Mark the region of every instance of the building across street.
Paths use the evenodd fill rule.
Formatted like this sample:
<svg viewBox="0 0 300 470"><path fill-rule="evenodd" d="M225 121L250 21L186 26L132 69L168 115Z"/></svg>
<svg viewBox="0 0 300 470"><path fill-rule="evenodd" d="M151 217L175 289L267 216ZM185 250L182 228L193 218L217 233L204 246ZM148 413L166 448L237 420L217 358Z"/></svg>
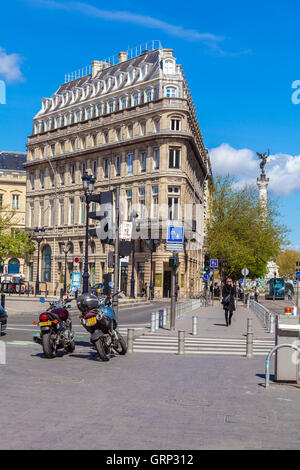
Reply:
<svg viewBox="0 0 300 470"><path fill-rule="evenodd" d="M95 193L113 190L120 186L120 221L132 221L135 215L136 230L144 233L134 243L135 296L148 295L152 285L154 298L171 297L171 270L163 227L167 225L185 225L185 249L179 252L179 267L177 271L177 283L180 297L190 297L201 291L201 270L203 258L204 228L211 175L210 160L203 141L191 95L182 67L177 62L172 49L164 49L158 40L153 42L130 58L126 52L119 52L117 62L95 60L87 70L67 75L65 81L51 97L42 99L42 108L34 118L32 134L28 137L26 219L27 229L44 228L40 248L39 279L46 284L50 293L59 293L63 285L66 261L67 286L70 282L75 256L79 259L75 270L83 272L85 241L86 205L81 178L86 172L95 178ZM103 274L112 271L108 266L108 251L113 248L96 237L89 237L89 280L91 285L103 279ZM123 291L129 296L132 271L132 255L120 261L120 284ZM27 265L26 275L33 282L37 275L38 254L36 250L31 263ZM65 256L64 247L68 242L69 251ZM157 227L155 233L150 230L153 226ZM91 210L97 210L93 202Z"/></svg>

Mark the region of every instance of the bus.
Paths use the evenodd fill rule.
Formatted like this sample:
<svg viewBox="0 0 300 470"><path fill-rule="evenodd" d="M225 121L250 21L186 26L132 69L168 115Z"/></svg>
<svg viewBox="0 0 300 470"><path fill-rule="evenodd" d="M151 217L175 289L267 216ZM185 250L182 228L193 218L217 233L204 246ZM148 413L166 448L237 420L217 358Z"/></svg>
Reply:
<svg viewBox="0 0 300 470"><path fill-rule="evenodd" d="M284 300L285 298L285 280L282 278L276 278L275 293L275 299L278 300ZM268 288L268 292L265 296L266 299L273 299L274 297L274 278L271 278L268 282L267 284Z"/></svg>

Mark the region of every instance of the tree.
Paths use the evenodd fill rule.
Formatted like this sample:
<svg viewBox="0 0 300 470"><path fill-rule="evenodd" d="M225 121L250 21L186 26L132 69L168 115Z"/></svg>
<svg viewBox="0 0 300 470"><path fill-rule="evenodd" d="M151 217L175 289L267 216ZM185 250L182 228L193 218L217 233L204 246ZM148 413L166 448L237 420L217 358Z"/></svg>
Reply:
<svg viewBox="0 0 300 470"><path fill-rule="evenodd" d="M294 250L286 249L287 250L281 252L276 259L276 264L277 264L279 268L279 272L280 276L287 278L292 277L294 277L296 269L297 271L296 262L300 260L300 252Z"/></svg>
<svg viewBox="0 0 300 470"><path fill-rule="evenodd" d="M249 271L249 277L253 279L263 277L267 271L267 263L276 258L281 251L281 247L287 243L286 239L287 229L277 221L278 215L273 202L269 202L267 207L261 207L259 203L258 192L255 186L245 186L239 189L234 178L228 176L224 178L218 177L213 184L207 227L207 246L211 258L218 258L221 262L221 278L231 277L235 280L240 279L242 268L247 267Z"/></svg>
<svg viewBox="0 0 300 470"><path fill-rule="evenodd" d="M13 219L15 215L15 211L10 211L3 207L0 211L0 261L4 262L3 261L10 256L14 256L18 257L25 258L30 255L34 252L34 245L31 239L30 235L23 230L13 230L12 228L14 224Z"/></svg>

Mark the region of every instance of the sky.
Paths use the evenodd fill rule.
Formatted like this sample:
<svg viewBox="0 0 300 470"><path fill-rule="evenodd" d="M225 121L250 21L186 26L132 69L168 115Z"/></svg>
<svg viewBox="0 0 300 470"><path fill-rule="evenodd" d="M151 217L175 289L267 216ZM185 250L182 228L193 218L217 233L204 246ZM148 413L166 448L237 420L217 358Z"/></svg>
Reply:
<svg viewBox="0 0 300 470"><path fill-rule="evenodd" d="M208 2L199 0L163 2L156 0L151 2L127 0L106 1L17 0L1 2L0 17L0 150L13 151L26 151L26 140L32 129L32 118L40 109L41 99L52 95L64 81L65 74L102 59L154 39L159 39L165 48L172 48L178 63L182 64L193 98L205 146L209 148L214 176L229 173L246 183L255 183L260 170L257 153L271 151L265 170L270 179L269 192L278 202L283 221L291 230L289 237L291 248L300 250L300 108L299 31L300 5L298 1L254 0L241 2L232 0Z"/></svg>

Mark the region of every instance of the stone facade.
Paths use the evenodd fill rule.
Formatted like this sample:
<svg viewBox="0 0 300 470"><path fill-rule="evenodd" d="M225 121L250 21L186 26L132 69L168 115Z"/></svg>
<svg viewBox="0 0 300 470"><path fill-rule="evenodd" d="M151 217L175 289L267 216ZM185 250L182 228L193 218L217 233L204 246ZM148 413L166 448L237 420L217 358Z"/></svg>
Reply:
<svg viewBox="0 0 300 470"><path fill-rule="evenodd" d="M48 283L49 290L58 292L61 286L65 258L60 242L72 240L73 248L67 256L67 276L69 281L75 255L80 259L79 269L83 270L85 239L85 205L81 178L85 171L96 176L95 192L113 190L119 184L121 199L121 219L130 220L133 207L139 215L138 222L142 226L153 220L159 221L159 243L153 255L153 279L155 283L155 297L170 296L170 273L169 262L170 252L166 252L161 223L167 218L175 225L180 216L187 220L185 205L191 205L191 230L197 240L197 247L191 251L189 244L180 255L180 266L178 270L178 283L181 296L191 295L201 291L200 272L202 265L202 253L204 222L207 200L207 182L211 176L209 157L204 146L193 103L181 66L176 63L172 49L159 49L147 51L130 60L125 53L119 53L119 63L113 66L104 61L94 61L89 75L64 83L53 96L42 100L42 109L34 118L32 135L28 137L26 222L27 228L44 227L45 231L41 245L41 268L40 279ZM150 286L150 253L145 241L138 239L135 245L135 295L141 295L143 285ZM107 272L107 253L111 246L101 244L99 239L91 237L89 241L89 262L91 283L101 281L103 273ZM131 259L122 259L121 286L130 294ZM36 256L34 256L33 274L34 280L36 275Z"/></svg>
<svg viewBox="0 0 300 470"><path fill-rule="evenodd" d="M23 165L26 160L26 153L0 151L0 206L2 209L2 215L5 216L5 213L9 213L13 210L15 214L12 220L12 225L10 228L11 231L21 230L25 230L25 216L26 194L26 173ZM24 274L24 260L20 258L10 257L0 265L0 274Z"/></svg>

